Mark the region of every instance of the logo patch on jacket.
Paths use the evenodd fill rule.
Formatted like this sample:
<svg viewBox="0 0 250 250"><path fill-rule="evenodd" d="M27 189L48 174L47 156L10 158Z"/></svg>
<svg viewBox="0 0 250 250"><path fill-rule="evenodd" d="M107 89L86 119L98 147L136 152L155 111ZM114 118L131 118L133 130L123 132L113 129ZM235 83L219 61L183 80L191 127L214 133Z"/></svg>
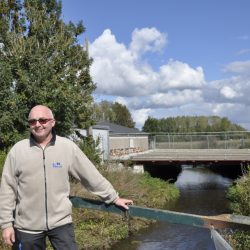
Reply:
<svg viewBox="0 0 250 250"><path fill-rule="evenodd" d="M52 167L55 168L62 168L62 166L60 162L53 162Z"/></svg>

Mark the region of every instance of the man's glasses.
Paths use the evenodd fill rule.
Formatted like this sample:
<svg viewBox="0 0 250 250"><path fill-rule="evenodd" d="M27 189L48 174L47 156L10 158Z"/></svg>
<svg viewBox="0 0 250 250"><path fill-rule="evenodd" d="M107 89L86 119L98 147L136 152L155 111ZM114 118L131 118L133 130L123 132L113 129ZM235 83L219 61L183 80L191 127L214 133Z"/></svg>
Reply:
<svg viewBox="0 0 250 250"><path fill-rule="evenodd" d="M38 121L41 125L45 125L48 121L54 120L51 118L40 118L38 119L32 119L28 120L29 125L31 126L35 126L37 123Z"/></svg>

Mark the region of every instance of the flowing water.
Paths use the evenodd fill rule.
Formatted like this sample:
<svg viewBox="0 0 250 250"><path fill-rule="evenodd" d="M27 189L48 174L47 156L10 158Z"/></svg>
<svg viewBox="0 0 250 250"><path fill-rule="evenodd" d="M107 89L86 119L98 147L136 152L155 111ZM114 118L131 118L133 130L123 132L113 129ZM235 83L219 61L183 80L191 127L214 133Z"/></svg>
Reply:
<svg viewBox="0 0 250 250"><path fill-rule="evenodd" d="M165 208L174 211L204 215L216 215L225 213L229 213L228 202L225 197L227 189L232 182L232 180L221 176L212 172L206 168L194 168L184 167L175 184L180 190L180 197L174 206ZM112 249L127 250L159 250L163 249L172 250L215 250L209 229L204 229L190 226L173 224L159 222L133 236L116 244Z"/></svg>

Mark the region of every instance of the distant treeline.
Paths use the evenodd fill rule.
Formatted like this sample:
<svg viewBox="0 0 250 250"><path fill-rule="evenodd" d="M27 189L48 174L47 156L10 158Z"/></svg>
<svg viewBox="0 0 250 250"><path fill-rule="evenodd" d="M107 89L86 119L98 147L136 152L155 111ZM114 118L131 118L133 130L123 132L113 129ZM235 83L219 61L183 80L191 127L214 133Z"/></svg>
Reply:
<svg viewBox="0 0 250 250"><path fill-rule="evenodd" d="M201 132L211 132L234 131L246 131L246 129L238 125L231 122L228 118L224 117L223 118L216 116L176 116L178 117L173 117L157 119L149 116L147 120L146 120L142 129L145 132L157 132L178 133Z"/></svg>

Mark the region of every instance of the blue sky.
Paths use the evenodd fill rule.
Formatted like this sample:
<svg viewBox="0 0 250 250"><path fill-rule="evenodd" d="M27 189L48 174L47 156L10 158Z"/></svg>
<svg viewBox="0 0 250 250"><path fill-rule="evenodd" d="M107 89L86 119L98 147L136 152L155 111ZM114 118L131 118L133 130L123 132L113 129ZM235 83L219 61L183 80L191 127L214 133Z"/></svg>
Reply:
<svg viewBox="0 0 250 250"><path fill-rule="evenodd" d="M83 44L86 37L89 41L89 52L94 61L91 67L91 75L97 86L94 96L96 101L106 100L119 102L126 105L132 114L137 127L141 127L148 116L157 118L184 115L217 115L223 117L228 117L231 121L250 129L250 19L249 11L250 7L250 0L143 0L105 0L63 0L62 18L67 22L70 20L76 23L82 20L87 31L80 37L79 42Z"/></svg>

